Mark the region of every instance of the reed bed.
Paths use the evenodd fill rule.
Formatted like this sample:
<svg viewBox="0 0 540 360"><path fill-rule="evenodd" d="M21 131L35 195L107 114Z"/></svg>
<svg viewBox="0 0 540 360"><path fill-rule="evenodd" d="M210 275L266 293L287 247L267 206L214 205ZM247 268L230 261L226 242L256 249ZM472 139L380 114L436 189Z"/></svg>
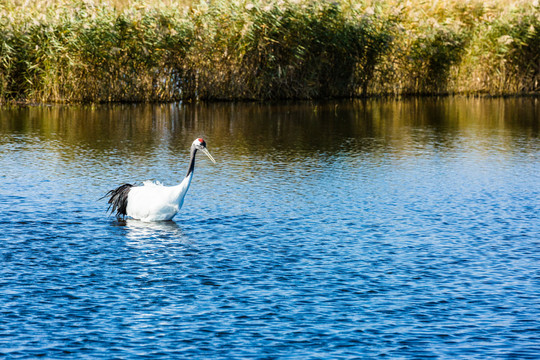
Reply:
<svg viewBox="0 0 540 360"><path fill-rule="evenodd" d="M184 100L242 100L303 99L412 94L488 94L495 95L537 93L540 89L540 8L537 1L514 0L468 1L449 0L431 1L376 1L270 0L266 1L224 0L195 2L167 0L144 1L0 0L0 102L160 102Z"/></svg>

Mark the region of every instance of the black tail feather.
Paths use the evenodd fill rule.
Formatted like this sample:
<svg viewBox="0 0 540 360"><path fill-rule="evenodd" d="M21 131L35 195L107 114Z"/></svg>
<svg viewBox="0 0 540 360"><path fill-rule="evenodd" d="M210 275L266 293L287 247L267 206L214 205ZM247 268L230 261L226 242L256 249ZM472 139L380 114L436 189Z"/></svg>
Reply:
<svg viewBox="0 0 540 360"><path fill-rule="evenodd" d="M101 198L110 197L107 204L110 204L107 210L108 211L110 210L111 214L116 211L116 216L119 217L121 216L124 217L127 215L127 207L128 195L130 190L133 185L129 184L123 184L117 188L109 191Z"/></svg>

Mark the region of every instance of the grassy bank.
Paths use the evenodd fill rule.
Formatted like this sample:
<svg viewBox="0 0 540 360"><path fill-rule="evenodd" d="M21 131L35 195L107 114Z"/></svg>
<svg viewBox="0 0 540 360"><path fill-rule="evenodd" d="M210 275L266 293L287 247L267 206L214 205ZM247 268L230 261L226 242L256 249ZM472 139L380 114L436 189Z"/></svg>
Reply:
<svg viewBox="0 0 540 360"><path fill-rule="evenodd" d="M2 0L0 4L0 101L59 102L162 101L204 99L263 99L341 97L381 95L460 93L471 94L522 94L540 91L540 8L537 2L492 0L487 2L447 0L423 2L387 1L213 1L209 2L141 1L40 1Z"/></svg>

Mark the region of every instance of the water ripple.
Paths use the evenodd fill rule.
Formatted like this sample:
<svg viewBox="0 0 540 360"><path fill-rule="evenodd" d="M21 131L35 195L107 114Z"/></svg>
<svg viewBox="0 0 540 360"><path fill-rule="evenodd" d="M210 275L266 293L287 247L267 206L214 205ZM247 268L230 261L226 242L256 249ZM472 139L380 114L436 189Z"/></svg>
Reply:
<svg viewBox="0 0 540 360"><path fill-rule="evenodd" d="M280 120L288 133L281 133L269 114L247 117L266 132L251 134L228 118L196 122L180 122L190 114L174 114L174 130L163 120L156 134L128 134L137 121L123 118L114 126L91 112L83 114L95 132L48 133L50 118L21 130L16 123L0 127L0 230L0 357L9 359L48 358L157 358L273 358L296 359L412 358L465 359L507 358L536 359L540 351L539 237L540 232L539 143L534 119L519 125L501 119L478 121L449 118L431 124L423 119L392 118L392 113L423 116L423 111L406 111L410 103L370 104L362 114L340 110L341 117L319 120L308 105L305 119L312 119L308 127L287 116ZM103 193L122 181L163 179L173 183L184 174L177 162L183 145L203 133L220 162L214 167L201 162L181 213L172 222L148 223L132 220L121 221L107 216ZM260 134L277 134L274 139Z"/></svg>

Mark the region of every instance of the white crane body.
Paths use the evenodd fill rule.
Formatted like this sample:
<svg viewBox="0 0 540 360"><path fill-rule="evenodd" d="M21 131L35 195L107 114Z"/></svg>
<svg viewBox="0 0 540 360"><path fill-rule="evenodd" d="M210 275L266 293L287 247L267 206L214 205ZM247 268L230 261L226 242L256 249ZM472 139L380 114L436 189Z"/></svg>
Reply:
<svg viewBox="0 0 540 360"><path fill-rule="evenodd" d="M179 211L183 205L184 199L193 178L196 151L200 150L204 153L215 163L215 161L206 148L206 144L202 138L198 138L192 143L190 163L187 174L180 184L173 186L163 186L162 184L149 181L144 182L142 186L133 186L129 184L122 185L116 189L109 191L105 196L110 196L109 201L111 212L116 211L116 216L128 217L144 221L162 221L171 220Z"/></svg>

